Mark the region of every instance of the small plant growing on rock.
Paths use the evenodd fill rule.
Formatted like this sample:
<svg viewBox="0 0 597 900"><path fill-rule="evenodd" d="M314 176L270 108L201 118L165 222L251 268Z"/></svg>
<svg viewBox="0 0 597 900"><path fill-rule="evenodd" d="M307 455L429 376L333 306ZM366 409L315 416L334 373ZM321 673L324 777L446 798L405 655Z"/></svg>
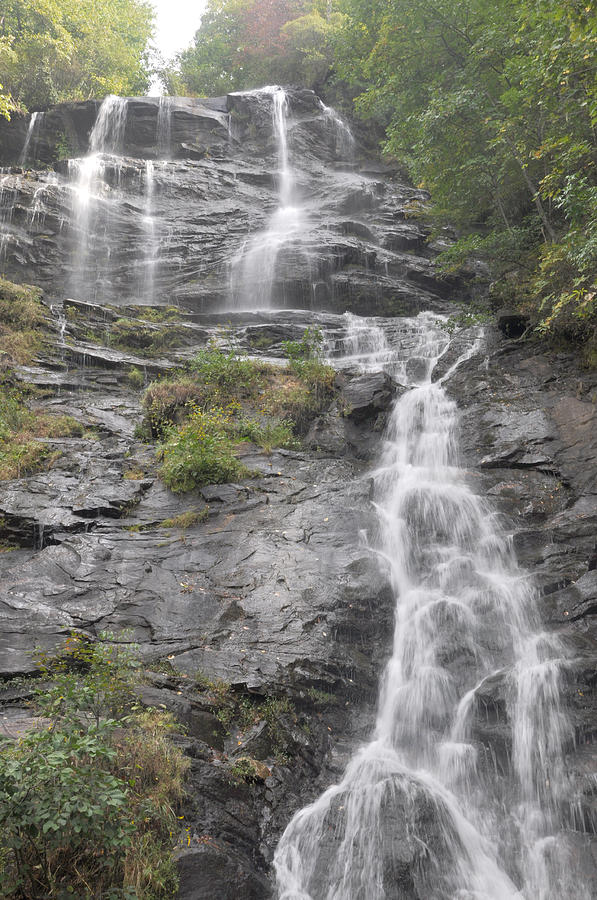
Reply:
<svg viewBox="0 0 597 900"><path fill-rule="evenodd" d="M230 764L229 769L230 774L234 782L238 783L243 782L253 784L265 781L272 772L265 763L248 757L240 757Z"/></svg>
<svg viewBox="0 0 597 900"><path fill-rule="evenodd" d="M130 387L135 390L140 390L143 388L145 381L144 373L137 367L131 367L128 372L126 378Z"/></svg>

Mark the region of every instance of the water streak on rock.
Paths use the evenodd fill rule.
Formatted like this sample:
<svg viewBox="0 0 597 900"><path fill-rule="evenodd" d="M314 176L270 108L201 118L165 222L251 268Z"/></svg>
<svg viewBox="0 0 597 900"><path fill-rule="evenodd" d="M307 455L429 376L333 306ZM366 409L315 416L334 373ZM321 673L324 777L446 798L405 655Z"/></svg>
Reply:
<svg viewBox="0 0 597 900"><path fill-rule="evenodd" d="M31 115L23 147L18 162L20 166L25 167L26 165L31 145L33 142L33 153L35 153L35 148L39 135L39 131L43 122L44 112L34 112Z"/></svg>

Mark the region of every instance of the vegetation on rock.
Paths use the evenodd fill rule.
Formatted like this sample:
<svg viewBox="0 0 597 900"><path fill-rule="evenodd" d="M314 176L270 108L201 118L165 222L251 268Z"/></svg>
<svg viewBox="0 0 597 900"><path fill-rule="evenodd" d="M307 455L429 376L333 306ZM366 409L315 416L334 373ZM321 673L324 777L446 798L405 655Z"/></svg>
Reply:
<svg viewBox="0 0 597 900"><path fill-rule="evenodd" d="M25 365L31 363L41 347L42 330L48 319L47 311L41 302L42 290L32 285L17 285L0 277L0 368L5 369L13 365Z"/></svg>
<svg viewBox="0 0 597 900"><path fill-rule="evenodd" d="M332 395L335 372L320 360L317 348L322 340L307 330L301 342L288 342L285 347L290 357L289 369L283 369L210 346L199 352L180 375L161 379L149 385L143 399L147 429L152 436L160 438L161 477L173 491L184 492L204 484L226 482L247 476L249 472L237 458L238 444L253 442L269 453L275 447L297 448L297 436L304 431L308 423L323 407Z"/></svg>
<svg viewBox="0 0 597 900"><path fill-rule="evenodd" d="M0 892L3 897L36 900L40 897L166 898L174 895L178 884L171 851L178 831L176 807L183 795L183 784L188 762L166 737L175 726L169 715L155 710L144 711L136 706L134 688L140 673L138 662L127 646L110 643L108 634L99 643L91 643L83 636L73 635L55 657L40 655L38 661L44 684L36 693L34 704L42 718L38 726L16 741L6 740L0 745Z"/></svg>
<svg viewBox="0 0 597 900"><path fill-rule="evenodd" d="M56 416L29 408L21 390L4 386L4 391L0 399L0 480L9 480L22 477L48 468L61 453L52 443L46 443L41 440L64 437L81 437L84 431L83 426L71 416L66 415Z"/></svg>

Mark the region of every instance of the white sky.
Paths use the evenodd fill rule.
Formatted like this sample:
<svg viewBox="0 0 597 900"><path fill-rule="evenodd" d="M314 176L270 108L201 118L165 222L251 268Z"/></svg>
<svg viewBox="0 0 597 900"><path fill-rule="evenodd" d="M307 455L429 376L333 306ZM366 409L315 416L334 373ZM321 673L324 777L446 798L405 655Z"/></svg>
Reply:
<svg viewBox="0 0 597 900"><path fill-rule="evenodd" d="M155 42L165 59L188 46L191 42L195 32L199 26L201 17L206 5L207 0L151 0L157 12Z"/></svg>

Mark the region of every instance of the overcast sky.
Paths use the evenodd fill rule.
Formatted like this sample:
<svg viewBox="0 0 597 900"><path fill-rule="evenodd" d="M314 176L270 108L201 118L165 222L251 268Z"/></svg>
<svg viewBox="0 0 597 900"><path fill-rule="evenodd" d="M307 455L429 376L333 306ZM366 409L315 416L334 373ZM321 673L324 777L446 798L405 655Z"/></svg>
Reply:
<svg viewBox="0 0 597 900"><path fill-rule="evenodd" d="M208 0L151 0L157 12L155 42L164 57L168 58L178 51L189 45L200 23L201 16Z"/></svg>

